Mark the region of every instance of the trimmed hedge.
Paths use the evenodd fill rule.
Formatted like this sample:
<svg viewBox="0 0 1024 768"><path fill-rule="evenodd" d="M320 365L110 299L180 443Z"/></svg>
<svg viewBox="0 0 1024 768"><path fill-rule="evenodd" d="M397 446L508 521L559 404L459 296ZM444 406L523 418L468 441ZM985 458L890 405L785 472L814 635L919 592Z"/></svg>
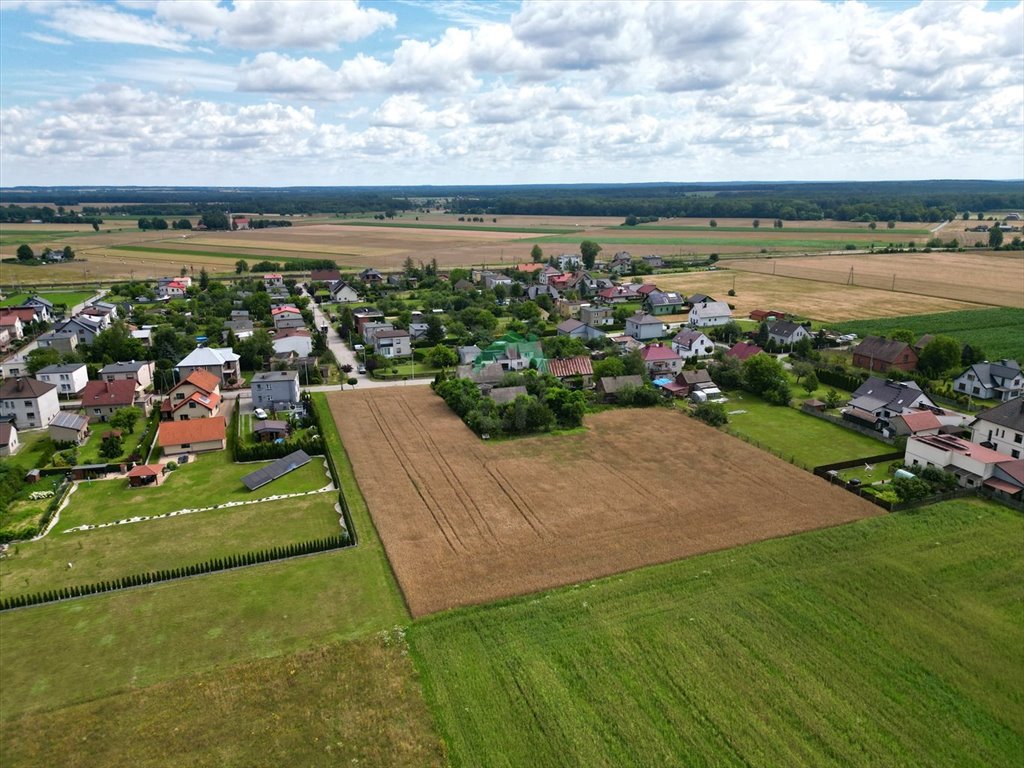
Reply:
<svg viewBox="0 0 1024 768"><path fill-rule="evenodd" d="M134 574L112 580L74 586L5 598L0 604L0 611L36 605L183 578L280 560L342 548L350 544L347 532L334 536L256 551L252 551L209 560L201 563L169 569Z"/></svg>
<svg viewBox="0 0 1024 768"><path fill-rule="evenodd" d="M862 377L855 374L840 372L824 367L815 367L815 373L818 379L819 383L853 392L855 391L863 384L867 377Z"/></svg>

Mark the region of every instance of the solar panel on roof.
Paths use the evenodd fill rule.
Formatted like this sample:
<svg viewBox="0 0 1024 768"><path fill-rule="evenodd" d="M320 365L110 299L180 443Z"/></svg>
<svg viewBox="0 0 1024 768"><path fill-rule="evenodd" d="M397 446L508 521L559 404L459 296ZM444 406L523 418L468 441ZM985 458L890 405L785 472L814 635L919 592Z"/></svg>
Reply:
<svg viewBox="0 0 1024 768"><path fill-rule="evenodd" d="M298 450L282 458L276 460L268 466L259 469L243 477L241 482L250 490L254 490L308 463L312 459L304 451Z"/></svg>

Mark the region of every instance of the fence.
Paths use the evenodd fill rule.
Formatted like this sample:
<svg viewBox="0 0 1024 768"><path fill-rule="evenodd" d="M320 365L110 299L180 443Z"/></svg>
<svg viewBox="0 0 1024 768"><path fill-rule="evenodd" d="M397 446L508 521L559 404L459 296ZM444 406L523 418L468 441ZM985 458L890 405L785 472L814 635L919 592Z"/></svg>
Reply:
<svg viewBox="0 0 1024 768"><path fill-rule="evenodd" d="M842 427L862 434L871 437L889 445L896 445L898 438L889 438L874 430L851 422L850 421L834 415L818 411L811 407L806 405L801 405L801 411L807 414L825 420Z"/></svg>
<svg viewBox="0 0 1024 768"><path fill-rule="evenodd" d="M333 482L338 489L338 496L344 522L349 538L350 545L358 545L358 535L352 520L347 500L341 482L340 475L336 466L333 455L328 444L327 432L324 427L325 417L317 403L316 398L310 398L309 405L315 417L318 430L324 443L324 453ZM329 412L325 418L331 419ZM334 428L333 420L330 424L332 429Z"/></svg>
<svg viewBox="0 0 1024 768"><path fill-rule="evenodd" d="M831 463L814 467L812 471L815 475L828 479L831 477L830 472L861 466L865 464L880 463L904 458L904 452L889 452L889 453Z"/></svg>

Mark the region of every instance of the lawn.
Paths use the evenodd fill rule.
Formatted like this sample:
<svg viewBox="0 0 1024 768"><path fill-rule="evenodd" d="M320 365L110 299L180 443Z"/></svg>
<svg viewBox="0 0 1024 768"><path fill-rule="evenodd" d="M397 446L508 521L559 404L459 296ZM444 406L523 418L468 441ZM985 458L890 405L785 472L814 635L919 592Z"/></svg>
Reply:
<svg viewBox="0 0 1024 768"><path fill-rule="evenodd" d="M34 468L41 468L49 461L49 457L53 451L54 447L46 429L19 431L20 448L14 456L4 458L4 461L19 467L25 471Z"/></svg>
<svg viewBox="0 0 1024 768"><path fill-rule="evenodd" d="M116 521L138 515L151 516L186 508L206 507L231 501L251 500L318 489L330 483L321 457L313 457L309 463L253 491L249 491L241 482L242 477L272 462L232 463L226 450L201 455L176 469L159 487L130 488L123 478L80 483L56 527L58 532L81 525Z"/></svg>
<svg viewBox="0 0 1024 768"><path fill-rule="evenodd" d="M90 425L90 436L83 445L78 448L78 465L90 464L111 463L127 457L134 453L142 441L147 421L145 416L140 415L135 421L132 431L122 430L122 451L119 457L111 459L101 456L100 451L104 433L113 430L109 424L102 422L97 422ZM141 458L145 460L145 455Z"/></svg>
<svg viewBox="0 0 1024 768"><path fill-rule="evenodd" d="M5 299L0 302L0 306L18 306L24 301L34 295L38 295L56 305L64 305L70 308L86 301L97 294L93 291L86 291L82 292L43 292L36 294L21 293L10 295Z"/></svg>
<svg viewBox="0 0 1024 768"><path fill-rule="evenodd" d="M991 361L1005 357L1024 361L1024 309L1003 307L964 311L905 316L871 320L846 321L838 324L843 333L857 333L861 338L868 335L891 334L894 330L907 329L917 335L930 334L951 336L962 343L981 348Z"/></svg>
<svg viewBox="0 0 1024 768"><path fill-rule="evenodd" d="M806 468L846 460L892 452L894 448L884 442L804 413L795 408L770 405L756 395L737 390L728 394L729 400L725 405L729 418L728 431L747 438L786 459Z"/></svg>
<svg viewBox="0 0 1024 768"><path fill-rule="evenodd" d="M332 536L340 532L334 494L324 493L280 503L270 502L216 510L89 531L61 532L55 530L40 540L15 544L7 557L0 561L0 590L5 596L43 591L113 579L141 572L175 568L229 555Z"/></svg>
<svg viewBox="0 0 1024 768"><path fill-rule="evenodd" d="M409 639L453 766L529 766L778 765L851 766L906 765L1019 766L1024 745L1022 585L1013 575L1024 568L1024 526L1020 515L988 502L964 500L938 505L913 515L892 515L711 554L538 595L434 616L413 624Z"/></svg>
<svg viewBox="0 0 1024 768"><path fill-rule="evenodd" d="M334 641L361 637L408 622L409 617L334 427L324 435L338 467L358 538L358 546L322 554L20 610L0 613L0 665L4 679L0 690L0 718L8 720L26 713L60 708L226 666L316 647ZM39 663L40 638L60 638L62 652L48 655L45 665ZM209 714L223 718L235 738L237 721L229 709ZM292 500L255 505L272 513L289 508ZM254 744L248 764L263 762L262 742ZM202 723L203 712L189 713L191 724ZM157 691L154 695L166 713L166 699ZM78 723L75 712L68 710L66 722ZM32 732L20 728L17 735L31 739ZM107 720L98 733L117 727ZM121 735L126 744L136 736L131 732ZM314 395L324 409L323 394ZM333 493L315 497L333 500ZM300 716L313 718L307 709Z"/></svg>

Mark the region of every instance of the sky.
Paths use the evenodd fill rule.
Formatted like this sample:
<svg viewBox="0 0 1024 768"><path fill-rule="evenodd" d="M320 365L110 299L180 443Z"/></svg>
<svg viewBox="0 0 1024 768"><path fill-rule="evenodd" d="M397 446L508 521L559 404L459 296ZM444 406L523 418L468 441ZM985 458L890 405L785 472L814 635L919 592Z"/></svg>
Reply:
<svg viewBox="0 0 1024 768"><path fill-rule="evenodd" d="M1020 2L736 2L721 1L469 2L464 0L316 1L133 0L86 2L0 0L0 185L251 185L507 184L601 182L781 180L859 180L1024 177L1024 5Z"/></svg>

